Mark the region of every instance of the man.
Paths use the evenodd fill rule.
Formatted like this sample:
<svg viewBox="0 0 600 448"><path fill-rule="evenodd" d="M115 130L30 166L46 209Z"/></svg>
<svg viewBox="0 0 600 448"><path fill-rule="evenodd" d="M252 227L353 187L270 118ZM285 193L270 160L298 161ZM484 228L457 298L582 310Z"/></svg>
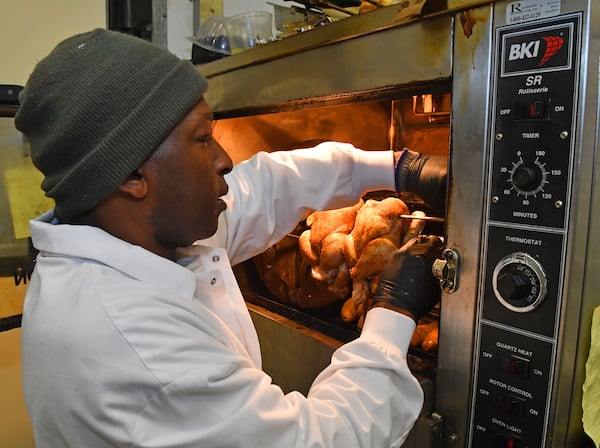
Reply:
<svg viewBox="0 0 600 448"><path fill-rule="evenodd" d="M259 342L230 266L256 255L284 237L310 210L346 206L371 189L408 188L432 201L443 201L446 171L429 158L406 150L395 155L389 151L361 151L347 144L327 143L310 149L259 155L236 166L212 136L212 111L203 98L208 83L191 64L146 41L101 29L66 39L37 65L26 86L15 124L29 139L34 163L44 175L43 190L56 201L54 210L31 222L32 239L39 253L24 307L22 336L24 392L38 447L358 447L400 446L420 411L423 393L407 367L405 356L416 320L439 300L439 289L431 274L431 264L439 250L439 239L424 237L401 250L383 275L360 337L339 349L305 397L297 393L284 394L261 369Z"/></svg>

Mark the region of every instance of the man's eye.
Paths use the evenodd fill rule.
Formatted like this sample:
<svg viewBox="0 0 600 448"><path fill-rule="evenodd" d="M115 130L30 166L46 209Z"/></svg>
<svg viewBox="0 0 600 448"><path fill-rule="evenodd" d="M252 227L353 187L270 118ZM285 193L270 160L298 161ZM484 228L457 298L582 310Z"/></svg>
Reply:
<svg viewBox="0 0 600 448"><path fill-rule="evenodd" d="M210 135L206 136L204 136L197 139L197 140L199 143L204 145L207 146L211 143L213 137Z"/></svg>

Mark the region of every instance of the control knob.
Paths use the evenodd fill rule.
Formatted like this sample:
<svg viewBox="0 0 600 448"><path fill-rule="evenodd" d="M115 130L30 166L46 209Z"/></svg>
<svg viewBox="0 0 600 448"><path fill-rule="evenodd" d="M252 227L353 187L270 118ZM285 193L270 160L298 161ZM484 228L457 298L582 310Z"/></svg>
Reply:
<svg viewBox="0 0 600 448"><path fill-rule="evenodd" d="M539 262L527 253L518 252L506 256L499 261L494 270L492 280L493 289L496 296L500 303L511 311L523 313L531 311L540 305L546 296L547 290L547 279L543 268Z"/></svg>
<svg viewBox="0 0 600 448"><path fill-rule="evenodd" d="M523 160L521 159L513 164L513 168L509 172L510 176L509 180L519 195L520 193L526 197L535 195L543 190L544 186L548 183L547 178L547 174L544 163L537 159L530 165L525 164Z"/></svg>

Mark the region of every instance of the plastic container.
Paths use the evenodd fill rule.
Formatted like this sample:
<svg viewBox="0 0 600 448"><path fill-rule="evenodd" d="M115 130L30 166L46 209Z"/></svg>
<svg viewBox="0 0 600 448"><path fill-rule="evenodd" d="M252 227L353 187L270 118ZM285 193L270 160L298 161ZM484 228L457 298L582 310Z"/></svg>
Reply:
<svg viewBox="0 0 600 448"><path fill-rule="evenodd" d="M227 23L229 19L221 16L213 16L204 21L199 27L192 39L192 42L203 49L222 54L227 55L232 54L229 40Z"/></svg>
<svg viewBox="0 0 600 448"><path fill-rule="evenodd" d="M259 11L251 11L234 16L229 18L226 22L227 29L231 54L235 54L242 51L274 40L273 29L273 16L271 13Z"/></svg>

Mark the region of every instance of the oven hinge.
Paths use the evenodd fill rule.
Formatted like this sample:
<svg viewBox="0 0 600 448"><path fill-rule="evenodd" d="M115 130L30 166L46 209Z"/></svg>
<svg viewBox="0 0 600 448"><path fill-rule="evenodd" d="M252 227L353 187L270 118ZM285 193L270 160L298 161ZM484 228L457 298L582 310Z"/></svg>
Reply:
<svg viewBox="0 0 600 448"><path fill-rule="evenodd" d="M452 249L445 249L442 254L442 259L436 259L433 264L432 271L435 277L439 279L440 286L447 293L454 293L458 288L459 283L458 278L459 254L454 250Z"/></svg>

